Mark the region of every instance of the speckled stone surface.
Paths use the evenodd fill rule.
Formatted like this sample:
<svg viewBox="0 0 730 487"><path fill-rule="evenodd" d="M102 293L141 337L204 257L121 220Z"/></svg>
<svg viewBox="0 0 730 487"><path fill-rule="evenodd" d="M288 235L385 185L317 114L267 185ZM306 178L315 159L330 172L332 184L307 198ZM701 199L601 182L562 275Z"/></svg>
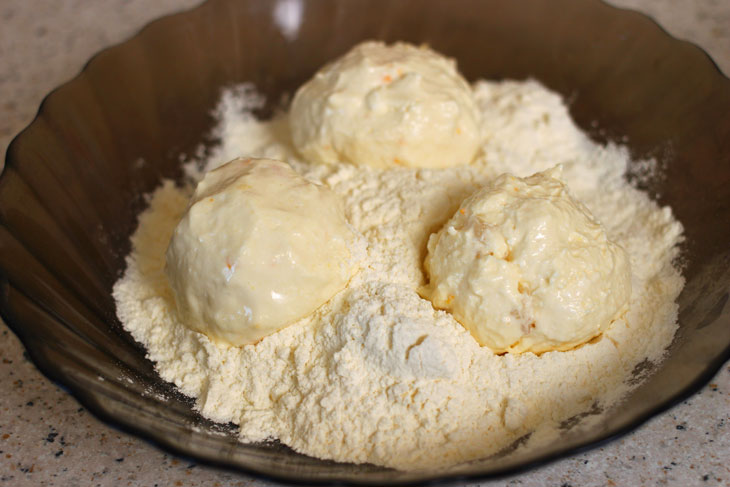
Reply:
<svg viewBox="0 0 730 487"><path fill-rule="evenodd" d="M202 466L166 453L143 441L116 430L95 419L68 394L42 376L28 360L20 343L4 324L0 323L0 472L0 486L112 486L123 485L164 486L257 486L274 485L245 476ZM133 35L140 27L156 17L195 5L199 0L1 0L0 5L0 151L3 155L11 138L30 122L44 94L75 75L94 52ZM730 485L730 364L726 364L714 379L696 395L623 438L583 454L576 455L522 475L470 486L547 486ZM612 0L615 5L636 9L651 15L670 33L704 47L726 74L730 74L730 0Z"/></svg>

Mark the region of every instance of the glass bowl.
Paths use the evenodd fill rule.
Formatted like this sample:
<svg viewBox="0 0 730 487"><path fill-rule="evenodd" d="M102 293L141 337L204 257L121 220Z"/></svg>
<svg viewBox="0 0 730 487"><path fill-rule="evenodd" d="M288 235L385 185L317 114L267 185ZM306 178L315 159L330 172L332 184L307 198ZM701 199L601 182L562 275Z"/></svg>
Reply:
<svg viewBox="0 0 730 487"><path fill-rule="evenodd" d="M132 39L95 55L79 76L47 95L34 121L11 143L0 183L0 314L22 341L36 365L102 419L175 452L202 461L282 481L327 484L398 485L428 481L487 478L516 472L606 441L627 432L699 389L730 356L730 313L727 306L730 264L730 82L698 47L671 37L646 17L592 0L462 0L446 2L439 0L210 0L197 8L153 22ZM372 466L327 462L301 455L278 443L239 444L232 425L212 424L193 411L192 402L158 377L143 350L120 326L110 288L123 271L137 214L145 206L144 194L155 188L161 178L181 178L180 158L192 155L214 123L211 113L222 88L250 80L273 102L305 81L321 65L366 38L424 43L456 59L467 79L535 78L570 100L570 112L579 125L602 143L626 136L633 158L658 157L666 168L665 177L642 183L647 191L672 208L687 232L682 257L687 284L679 299L680 327L665 362L656 371L638 367L634 375L648 378L624 403L608 412L600 423L584 428L567 428L560 441L539 450L518 449L442 472L401 472ZM272 104L260 112L261 117L271 112Z"/></svg>

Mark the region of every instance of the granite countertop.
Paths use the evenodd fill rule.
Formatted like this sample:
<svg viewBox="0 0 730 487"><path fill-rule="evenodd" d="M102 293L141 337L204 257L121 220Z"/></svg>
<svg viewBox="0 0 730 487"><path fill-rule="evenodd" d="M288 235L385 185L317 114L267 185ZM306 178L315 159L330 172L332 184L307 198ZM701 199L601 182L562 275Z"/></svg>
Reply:
<svg viewBox="0 0 730 487"><path fill-rule="evenodd" d="M107 426L88 413L72 396L42 376L28 359L21 344L4 323L0 323L0 383L4 393L0 397L0 485L43 485L74 486L91 485L262 486L274 484L200 465L166 453L146 442ZM90 57L100 49L128 38L147 22L159 16L194 6L199 0L108 0L101 2L90 0L2 0L0 7L0 151L3 155L11 138L30 122L44 94L76 74ZM526 474L472 485L494 486L511 485L536 486L633 485L730 485L730 364L725 364L715 378L694 396L652 420L634 432L607 445L542 467ZM697 43L706 50L725 73L730 75L730 2L726 0L612 0L614 5L637 9L652 16L671 34Z"/></svg>

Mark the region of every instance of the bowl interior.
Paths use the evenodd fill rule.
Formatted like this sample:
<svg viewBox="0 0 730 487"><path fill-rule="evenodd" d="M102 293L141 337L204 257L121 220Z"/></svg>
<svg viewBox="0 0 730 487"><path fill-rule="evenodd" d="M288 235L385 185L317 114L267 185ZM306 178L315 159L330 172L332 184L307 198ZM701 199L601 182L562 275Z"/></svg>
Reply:
<svg viewBox="0 0 730 487"><path fill-rule="evenodd" d="M0 229L1 313L46 375L68 387L93 413L173 450L206 461L291 481L344 481L377 485L496 475L524 468L627 431L701 386L730 355L730 314L727 309L730 255L730 83L699 48L672 38L646 17L592 0L459 1L421 0L278 0L211 0L196 9L156 21L131 40L98 54L78 77L47 96L35 121L11 143L0 185ZM237 443L233 427L211 423L192 411L191 402L158 378L143 351L119 325L110 291L123 271L136 216L145 205L144 194L155 188L161 178L181 178L180 157L193 154L214 123L211 112L223 87L251 80L272 102L260 114L266 117L283 93L290 93L324 63L367 38L424 43L456 59L467 79L535 78L569 99L572 116L601 142L626 136L634 158L657 157L665 168L665 176L641 184L663 204L669 204L687 231L682 258L687 284L680 298L680 328L664 364L656 372L637 368L636 376L654 373L620 408L614 408L598 426L568 429L559 443L540 450L515 450L444 473L397 472L366 465L336 464L299 455L277 443L248 445ZM282 8L299 21L283 22Z"/></svg>

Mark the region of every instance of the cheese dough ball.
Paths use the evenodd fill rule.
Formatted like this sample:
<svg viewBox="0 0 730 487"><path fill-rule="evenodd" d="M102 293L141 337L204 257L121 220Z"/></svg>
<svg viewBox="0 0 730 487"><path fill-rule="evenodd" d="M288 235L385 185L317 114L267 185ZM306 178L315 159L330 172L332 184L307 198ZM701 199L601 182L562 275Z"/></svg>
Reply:
<svg viewBox="0 0 730 487"><path fill-rule="evenodd" d="M282 162L264 159L236 159L206 174L197 186L185 214L175 229L166 253L166 271L182 322L191 329L205 334L213 340L238 346L253 343L311 313L344 287L357 269L350 248L356 238L345 219L341 200L329 189L307 181Z"/></svg>
<svg viewBox="0 0 730 487"><path fill-rule="evenodd" d="M541 352L571 349L597 336L626 311L630 297L631 275L628 257L622 248L608 239L604 230L583 205L571 197L565 185L557 178L557 169L523 179L504 174L465 200L460 208L441 230L430 237L425 267L431 282L422 292L438 308L449 310L460 323L467 328L478 342L497 352Z"/></svg>
<svg viewBox="0 0 730 487"><path fill-rule="evenodd" d="M360 44L339 59L325 66L295 93L290 112L290 124L294 144L301 154L310 161L333 164L341 162L385 168L395 166L438 168L469 164L480 146L480 115L470 87L457 70L454 60L442 56L427 48L401 43L388 46L381 42L370 41Z"/></svg>

